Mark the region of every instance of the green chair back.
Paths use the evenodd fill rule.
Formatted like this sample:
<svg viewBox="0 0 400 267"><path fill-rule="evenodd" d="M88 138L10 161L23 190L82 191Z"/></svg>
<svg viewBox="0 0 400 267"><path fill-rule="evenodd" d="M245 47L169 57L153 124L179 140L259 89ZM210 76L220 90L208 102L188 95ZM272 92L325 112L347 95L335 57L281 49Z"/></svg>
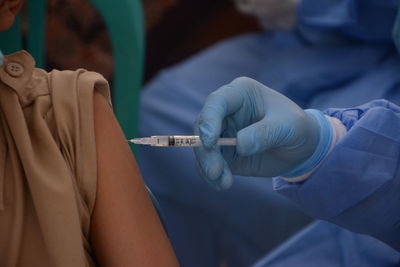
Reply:
<svg viewBox="0 0 400 267"><path fill-rule="evenodd" d="M137 135L140 88L142 84L143 76L144 54L144 19L142 6L140 0L120 0L116 1L104 0L88 0L102 16L105 23L111 40L113 53L114 67L113 102L115 113L125 134L128 138L132 138ZM12 28L5 32L0 33L0 48L6 55L25 48L32 54L36 61L36 65L41 68L45 67L45 38L46 0L27 0L29 16L28 21L28 30L26 42L26 47L23 46L20 18L18 17Z"/></svg>

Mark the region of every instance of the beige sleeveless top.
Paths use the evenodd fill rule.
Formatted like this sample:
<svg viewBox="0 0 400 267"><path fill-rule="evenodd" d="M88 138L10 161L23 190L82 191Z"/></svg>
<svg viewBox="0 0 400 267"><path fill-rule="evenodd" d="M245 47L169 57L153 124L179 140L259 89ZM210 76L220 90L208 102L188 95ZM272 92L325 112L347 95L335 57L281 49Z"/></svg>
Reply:
<svg viewBox="0 0 400 267"><path fill-rule="evenodd" d="M93 115L93 94L96 89L109 101L109 90L107 82L101 75L83 70L71 71L53 71L49 73L34 67L34 60L27 52L22 51L4 58L4 63L0 68L0 266L8 267L18 266L69 267L94 266L89 240L90 217L95 203L97 173Z"/></svg>

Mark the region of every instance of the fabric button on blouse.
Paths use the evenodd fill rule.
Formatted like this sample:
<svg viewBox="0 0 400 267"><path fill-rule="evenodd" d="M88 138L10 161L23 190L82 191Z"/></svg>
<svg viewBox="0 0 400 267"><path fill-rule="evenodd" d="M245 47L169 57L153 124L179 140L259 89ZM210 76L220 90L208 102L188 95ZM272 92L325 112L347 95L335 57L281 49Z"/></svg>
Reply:
<svg viewBox="0 0 400 267"><path fill-rule="evenodd" d="M8 74L13 77L17 77L21 76L24 72L24 67L19 63L15 62L11 62L7 64L5 69Z"/></svg>
<svg viewBox="0 0 400 267"><path fill-rule="evenodd" d="M108 84L101 75L83 70L71 71L53 71L49 73L34 67L34 59L25 50L4 57L4 63L0 67L0 244L0 267L40 266L63 267L96 267L90 240L90 232L91 216L95 203L97 179L97 163L93 111L93 96L95 90L101 93L110 103L110 98Z"/></svg>

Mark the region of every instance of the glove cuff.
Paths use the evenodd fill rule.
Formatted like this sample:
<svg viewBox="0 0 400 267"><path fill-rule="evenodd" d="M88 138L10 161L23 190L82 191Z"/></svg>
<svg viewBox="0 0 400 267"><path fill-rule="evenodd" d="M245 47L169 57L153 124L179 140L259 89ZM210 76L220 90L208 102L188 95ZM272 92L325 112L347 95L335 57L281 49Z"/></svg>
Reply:
<svg viewBox="0 0 400 267"><path fill-rule="evenodd" d="M284 175L281 177L289 178L288 181L293 177L297 177L307 173L315 168L321 161L329 150L332 140L333 130L331 124L321 111L313 109L308 109L304 111L310 116L310 117L316 121L319 127L319 141L317 146L314 152L311 157L295 168L295 169Z"/></svg>

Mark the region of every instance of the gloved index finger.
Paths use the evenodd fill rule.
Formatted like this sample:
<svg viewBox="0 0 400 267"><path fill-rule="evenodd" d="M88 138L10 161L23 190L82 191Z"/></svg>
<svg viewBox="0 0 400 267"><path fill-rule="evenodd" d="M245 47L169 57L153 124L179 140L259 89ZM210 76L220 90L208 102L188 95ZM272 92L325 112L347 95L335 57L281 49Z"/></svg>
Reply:
<svg viewBox="0 0 400 267"><path fill-rule="evenodd" d="M225 117L230 115L237 111L242 106L243 100L243 93L232 83L220 88L208 96L202 109L198 117L197 121L197 125L200 137L205 147L210 148L214 146L221 134L222 128L222 123Z"/></svg>

